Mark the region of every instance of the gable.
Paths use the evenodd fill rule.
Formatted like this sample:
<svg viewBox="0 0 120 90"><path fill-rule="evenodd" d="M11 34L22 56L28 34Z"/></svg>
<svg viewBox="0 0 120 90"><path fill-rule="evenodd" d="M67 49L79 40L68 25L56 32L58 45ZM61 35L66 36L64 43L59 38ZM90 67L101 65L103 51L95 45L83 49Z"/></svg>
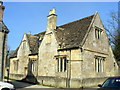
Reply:
<svg viewBox="0 0 120 90"><path fill-rule="evenodd" d="M55 34L54 35L54 31L50 30L52 31L48 33L49 32L46 32L42 41L39 47L39 59L40 61L38 65L39 69L38 74L40 75L44 75L51 76L55 75L55 72L53 72L55 69L55 65L53 64L54 62L54 56L58 54L57 49L58 49L58 45Z"/></svg>
<svg viewBox="0 0 120 90"><path fill-rule="evenodd" d="M17 52L17 56L26 56L31 53L30 50L30 49L29 45L28 40L26 32L23 36L22 40L19 46L19 48Z"/></svg>
<svg viewBox="0 0 120 90"><path fill-rule="evenodd" d="M95 19L93 25L94 26L96 26L102 29L104 29L104 27L101 20L99 15L98 12L95 14Z"/></svg>
<svg viewBox="0 0 120 90"><path fill-rule="evenodd" d="M86 39L83 44L83 48L89 50L96 51L97 52L106 53L107 55L108 51L109 43L108 37L105 30L100 18L98 13L96 13L94 19L93 24L92 24L89 32ZM99 34L98 32L99 30Z"/></svg>
<svg viewBox="0 0 120 90"><path fill-rule="evenodd" d="M40 32L42 33L34 34L36 35L26 34L24 35L22 40L19 46L18 47L13 53L10 57L11 58L17 57L17 54L19 50L22 43L22 41L24 41L25 39L27 46L27 48L30 50L27 50L31 52L27 53L31 55L32 54L33 55L34 54L38 54L38 51L39 45L41 42L41 41L43 38L45 34L45 32Z"/></svg>

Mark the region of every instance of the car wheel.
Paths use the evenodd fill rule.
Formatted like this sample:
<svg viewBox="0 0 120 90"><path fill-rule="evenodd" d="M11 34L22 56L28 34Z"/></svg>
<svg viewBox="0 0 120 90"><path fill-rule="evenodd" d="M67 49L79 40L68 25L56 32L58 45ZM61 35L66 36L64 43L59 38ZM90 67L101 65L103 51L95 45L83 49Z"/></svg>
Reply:
<svg viewBox="0 0 120 90"><path fill-rule="evenodd" d="M11 90L8 88L3 88L0 90Z"/></svg>

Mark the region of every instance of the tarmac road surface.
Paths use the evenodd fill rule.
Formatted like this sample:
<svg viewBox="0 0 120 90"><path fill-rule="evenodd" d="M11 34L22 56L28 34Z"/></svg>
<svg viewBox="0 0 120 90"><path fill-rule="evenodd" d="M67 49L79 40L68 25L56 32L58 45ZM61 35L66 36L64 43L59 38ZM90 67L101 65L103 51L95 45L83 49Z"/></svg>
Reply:
<svg viewBox="0 0 120 90"><path fill-rule="evenodd" d="M10 81L14 86L16 89L17 90L33 90L29 88L54 88L52 87L45 86L39 85L35 85L23 82L15 81ZM30 89L27 89L28 88Z"/></svg>
<svg viewBox="0 0 120 90"><path fill-rule="evenodd" d="M97 88L96 87L88 88L82 88L84 89L78 88L57 88L46 86L39 85L35 85L23 82L15 81L9 81L12 82L13 85L15 86L16 90L97 90Z"/></svg>

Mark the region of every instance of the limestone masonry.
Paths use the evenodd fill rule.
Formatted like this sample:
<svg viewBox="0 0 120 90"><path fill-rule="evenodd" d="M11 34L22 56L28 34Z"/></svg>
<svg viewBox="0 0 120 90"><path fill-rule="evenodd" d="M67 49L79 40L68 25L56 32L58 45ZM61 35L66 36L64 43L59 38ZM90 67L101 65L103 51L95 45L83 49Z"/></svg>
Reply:
<svg viewBox="0 0 120 90"><path fill-rule="evenodd" d="M119 74L118 70L118 66L114 57L111 47L109 43L108 37L102 23L99 15L98 12L90 16L59 26L56 26L57 14L56 16L55 9L51 9L47 18L48 19L47 24L46 31L34 35L28 34L25 33L20 44L13 54L10 59L10 77L12 78L21 80L22 79L34 83L39 82L40 84L49 85L57 87L69 87L74 88L87 87L94 86L100 83L104 80L107 78L105 77L115 76Z"/></svg>

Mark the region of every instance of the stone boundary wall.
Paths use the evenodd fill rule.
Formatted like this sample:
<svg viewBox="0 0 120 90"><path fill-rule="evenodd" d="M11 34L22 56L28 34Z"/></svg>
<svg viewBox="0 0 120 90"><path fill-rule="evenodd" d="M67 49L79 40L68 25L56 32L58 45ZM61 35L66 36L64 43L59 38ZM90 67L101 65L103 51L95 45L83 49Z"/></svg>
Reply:
<svg viewBox="0 0 120 90"><path fill-rule="evenodd" d="M84 87L82 88L87 87L97 87L98 84L102 84L108 77L102 77L98 78L91 78L77 79L78 78L74 79L70 79L70 87L73 88L79 88ZM66 78L60 77L46 76L38 76L36 77L38 82L43 85L53 86L57 88L66 88L67 80ZM16 74L10 74L10 78L18 80L21 80L26 77L24 75Z"/></svg>

